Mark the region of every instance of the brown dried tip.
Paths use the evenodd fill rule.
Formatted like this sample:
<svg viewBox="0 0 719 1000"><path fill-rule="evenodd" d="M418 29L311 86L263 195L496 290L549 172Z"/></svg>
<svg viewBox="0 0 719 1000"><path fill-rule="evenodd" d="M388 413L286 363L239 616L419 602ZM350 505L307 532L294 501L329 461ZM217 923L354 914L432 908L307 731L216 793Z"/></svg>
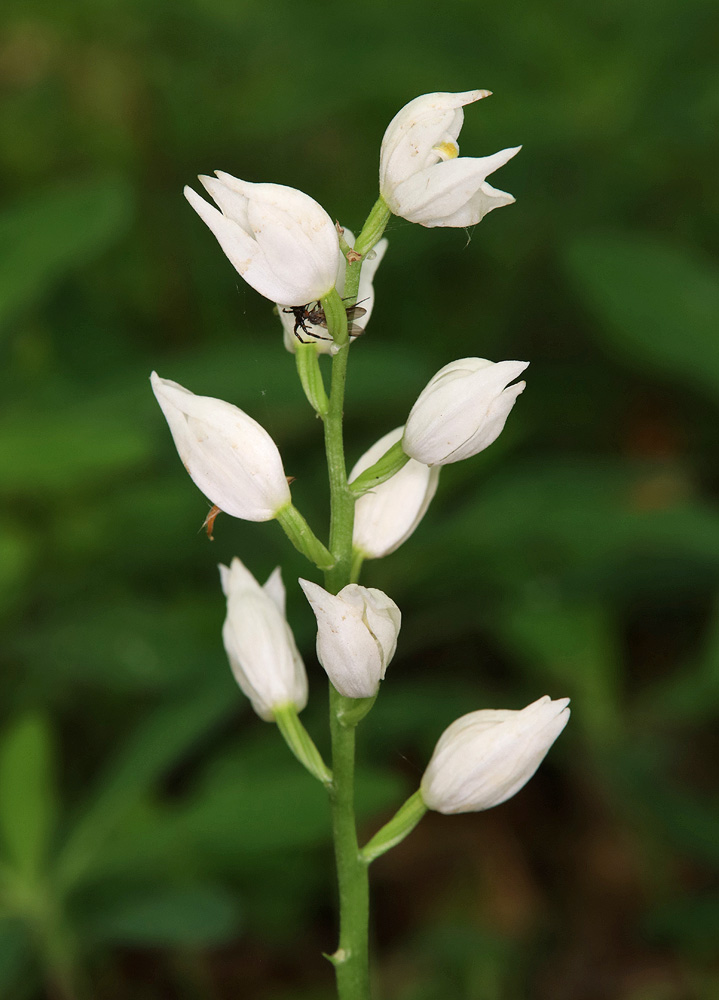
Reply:
<svg viewBox="0 0 719 1000"><path fill-rule="evenodd" d="M362 260L362 255L352 249L347 252L346 257L348 263L353 263Z"/></svg>
<svg viewBox="0 0 719 1000"><path fill-rule="evenodd" d="M214 529L214 524L217 517L222 511L218 506L213 505L208 513L207 517L203 523L202 527L206 529L208 540L213 541L214 539L213 531Z"/></svg>
<svg viewBox="0 0 719 1000"><path fill-rule="evenodd" d="M339 236L342 237L344 234L344 229L339 222L340 221L336 221L335 224L336 229Z"/></svg>
<svg viewBox="0 0 719 1000"><path fill-rule="evenodd" d="M287 476L285 477L289 486L290 485L296 480L296 477L292 476Z"/></svg>

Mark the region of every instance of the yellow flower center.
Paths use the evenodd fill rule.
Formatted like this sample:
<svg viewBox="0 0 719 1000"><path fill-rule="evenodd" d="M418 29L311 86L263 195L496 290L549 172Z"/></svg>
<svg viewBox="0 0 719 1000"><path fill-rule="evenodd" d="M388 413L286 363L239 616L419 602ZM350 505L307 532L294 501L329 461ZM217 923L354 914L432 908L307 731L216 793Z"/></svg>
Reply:
<svg viewBox="0 0 719 1000"><path fill-rule="evenodd" d="M445 141L433 147L443 161L446 161L455 158L459 155L459 148L455 141Z"/></svg>

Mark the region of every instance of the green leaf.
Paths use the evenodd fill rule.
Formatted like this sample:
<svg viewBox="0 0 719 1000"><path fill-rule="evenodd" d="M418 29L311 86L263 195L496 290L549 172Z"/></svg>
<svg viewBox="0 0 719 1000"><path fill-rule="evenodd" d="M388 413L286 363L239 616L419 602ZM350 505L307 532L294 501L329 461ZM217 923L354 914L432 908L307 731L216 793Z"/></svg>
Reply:
<svg viewBox="0 0 719 1000"><path fill-rule="evenodd" d="M22 496L32 494L35 500L49 492L59 492L65 495L73 488L84 488L96 480L140 464L152 454L153 444L145 429L135 425L129 418L129 409L118 408L114 413L100 413L90 405L70 406L57 410L28 412L25 408L6 414L0 422L0 465L4 471L0 492L6 496Z"/></svg>
<svg viewBox="0 0 719 1000"><path fill-rule="evenodd" d="M579 293L599 322L598 332L612 349L640 364L649 363L675 380L681 379L698 388L708 390L715 402L719 388L719 352L717 348L717 319L719 315L719 271L688 249L628 232L619 234L586 236L570 244L566 256L567 269Z"/></svg>
<svg viewBox="0 0 719 1000"><path fill-rule="evenodd" d="M66 884L76 882L95 865L108 840L166 772L180 761L201 738L210 732L237 709L231 683L217 683L193 696L152 711L148 719L139 726L100 777L97 788L86 809L67 838L58 865L60 881Z"/></svg>
<svg viewBox="0 0 719 1000"><path fill-rule="evenodd" d="M709 959L716 954L716 943L719 938L719 893L707 893L706 895L676 898L650 911L644 919L644 930L653 938L668 939L694 954L705 954Z"/></svg>
<svg viewBox="0 0 719 1000"><path fill-rule="evenodd" d="M621 702L618 691L621 674L621 655L615 620L609 609L595 600L578 600L570 595L538 589L521 593L508 603L496 620L496 626L511 651L523 660L527 669L536 675L547 691L555 695L569 695L578 699L580 724L591 729L596 739L607 740L616 732L620 722Z"/></svg>
<svg viewBox="0 0 719 1000"><path fill-rule="evenodd" d="M17 919L0 919L0 995L4 997L24 998L30 994L33 988L32 977L28 975L28 967L33 948L27 928ZM19 981L22 975L24 981L22 988Z"/></svg>
<svg viewBox="0 0 719 1000"><path fill-rule="evenodd" d="M22 584L26 581L34 550L34 540L31 533L19 524L4 520L0 524L0 613L4 614L13 610L17 602L22 599L23 591Z"/></svg>
<svg viewBox="0 0 719 1000"><path fill-rule="evenodd" d="M108 941L150 947L206 947L224 944L237 936L240 923L239 910L235 899L223 889L210 885L168 887L154 886L117 897L117 890L87 926L85 934L96 941Z"/></svg>
<svg viewBox="0 0 719 1000"><path fill-rule="evenodd" d="M604 759L616 787L622 791L632 810L643 818L653 836L675 845L688 855L719 869L719 808L715 802L701 796L699 790L693 793L684 784L680 787L668 781L666 775L660 771L662 744L657 743L647 746L624 746L618 754L614 748Z"/></svg>
<svg viewBox="0 0 719 1000"><path fill-rule="evenodd" d="M54 751L48 722L40 716L30 715L15 722L6 734L0 747L0 829L5 853L11 865L30 878L38 877L44 867L55 828L57 808L57 792L53 770Z"/></svg>
<svg viewBox="0 0 719 1000"><path fill-rule="evenodd" d="M93 179L79 183L67 184L43 191L7 209L0 217L0 327L7 324L23 309L39 301L61 279L71 270L82 267L103 253L128 227L132 212L131 192L126 182L110 179Z"/></svg>

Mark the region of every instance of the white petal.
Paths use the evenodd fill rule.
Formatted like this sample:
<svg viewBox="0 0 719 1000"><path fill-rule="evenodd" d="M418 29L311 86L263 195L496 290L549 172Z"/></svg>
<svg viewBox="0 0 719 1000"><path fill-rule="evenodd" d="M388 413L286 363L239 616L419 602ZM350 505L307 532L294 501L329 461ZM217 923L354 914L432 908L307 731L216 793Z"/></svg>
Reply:
<svg viewBox="0 0 719 1000"><path fill-rule="evenodd" d="M239 274L262 295L274 301L291 301L301 294L297 287L278 277L269 265L255 239L251 237L236 223L227 218L187 186L184 190L185 197L216 237L223 251Z"/></svg>
<svg viewBox="0 0 719 1000"><path fill-rule="evenodd" d="M398 112L386 130L382 143L380 159L380 191L390 205L392 190L414 173L435 163L441 158L433 148L442 141L457 140L463 121L462 107L489 95L488 91L477 90L463 93L438 93L423 95L410 102Z"/></svg>
<svg viewBox="0 0 719 1000"><path fill-rule="evenodd" d="M437 489L440 466L429 467L411 458L406 465L389 480L356 500L353 539L353 545L369 558L381 558L396 550L414 531L423 517ZM390 432L374 444L356 463L349 476L350 483L372 465L394 444L402 438L404 427L399 427Z"/></svg>
<svg viewBox="0 0 719 1000"><path fill-rule="evenodd" d="M166 418L179 455L194 482L210 501L232 516L255 521L271 520L291 498L278 449L271 437L257 422L232 404L211 397L197 396L176 383L162 379L154 372L151 379L153 390Z"/></svg>
<svg viewBox="0 0 719 1000"><path fill-rule="evenodd" d="M514 199L503 192L496 192L497 198L484 192L482 187L487 176L503 165L517 153L521 147L513 147L485 157L473 158L463 157L442 162L414 174L395 188L388 203L394 212L412 222L434 226L447 224L446 219L461 217L461 225L473 225L479 222L483 214L502 203L508 204L507 198ZM496 191L490 187L489 192Z"/></svg>
<svg viewBox="0 0 719 1000"><path fill-rule="evenodd" d="M256 712L265 720L272 720L274 708L291 703L301 710L307 702L307 683L305 669L283 612L278 606L278 597L285 595L278 569L272 574L265 587L261 587L239 559L235 558L229 567L220 566L223 589L227 597L227 614L223 627L223 639L229 661L238 684L251 701Z"/></svg>
<svg viewBox="0 0 719 1000"><path fill-rule="evenodd" d="M317 240L309 237L298 219L281 206L268 203L251 201L248 210L248 217L258 244L261 248L269 266L281 280L295 291L275 298L290 305L301 305L319 299L333 288L336 280L339 249L336 231L332 225L334 245L328 254Z"/></svg>
<svg viewBox="0 0 719 1000"><path fill-rule="evenodd" d="M286 593L281 574L281 568L277 566L264 585L263 589L276 606L283 617L286 617Z"/></svg>
<svg viewBox="0 0 719 1000"><path fill-rule="evenodd" d="M239 225L248 236L253 237L248 217L248 200L246 196L238 191L229 187L216 177L200 175L199 180L226 217Z"/></svg>

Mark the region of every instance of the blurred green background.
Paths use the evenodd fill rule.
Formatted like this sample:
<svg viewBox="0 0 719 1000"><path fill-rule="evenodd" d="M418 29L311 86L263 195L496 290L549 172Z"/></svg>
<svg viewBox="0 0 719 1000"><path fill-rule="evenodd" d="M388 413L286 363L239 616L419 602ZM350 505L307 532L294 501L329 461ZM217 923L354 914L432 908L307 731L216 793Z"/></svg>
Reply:
<svg viewBox="0 0 719 1000"><path fill-rule="evenodd" d="M289 616L308 661L312 692L305 723L324 747L325 683L313 656L313 618L293 581L309 570L276 527L218 518L212 544L200 529L209 505L184 474L147 381L152 368L196 391L234 401L266 426L281 448L297 505L323 534L327 510L319 427L304 400L270 305L242 283L180 193L197 173L219 170L305 189L355 232L375 199L379 142L393 113L421 92L489 87L496 96L468 109L460 146L469 156L523 143L523 152L491 180L518 198L472 231L428 230L393 219L370 330L353 350L347 408L349 461L402 419L428 378L447 361L468 355L531 360L527 388L499 441L481 457L444 469L437 497L416 535L391 558L367 565L362 582L385 589L404 610L400 645L377 705L360 734L362 826L368 836L415 787L438 735L458 715L480 707L518 708L544 694L573 697L573 720L534 780L512 802L486 814L426 818L411 838L372 867L377 997L398 1000L705 1000L719 996L719 807L715 798L719 696L718 319L716 154L719 105L714 0L444 2L339 4L285 0L4 0L0 36L0 322L3 391L0 424L0 598L3 623L0 770L0 996L12 999L330 1000L333 970L319 955L335 947L333 875L324 795L292 760L273 727L255 718L231 679L219 637L224 611L216 566L238 554L262 580L281 561L289 591Z"/></svg>

